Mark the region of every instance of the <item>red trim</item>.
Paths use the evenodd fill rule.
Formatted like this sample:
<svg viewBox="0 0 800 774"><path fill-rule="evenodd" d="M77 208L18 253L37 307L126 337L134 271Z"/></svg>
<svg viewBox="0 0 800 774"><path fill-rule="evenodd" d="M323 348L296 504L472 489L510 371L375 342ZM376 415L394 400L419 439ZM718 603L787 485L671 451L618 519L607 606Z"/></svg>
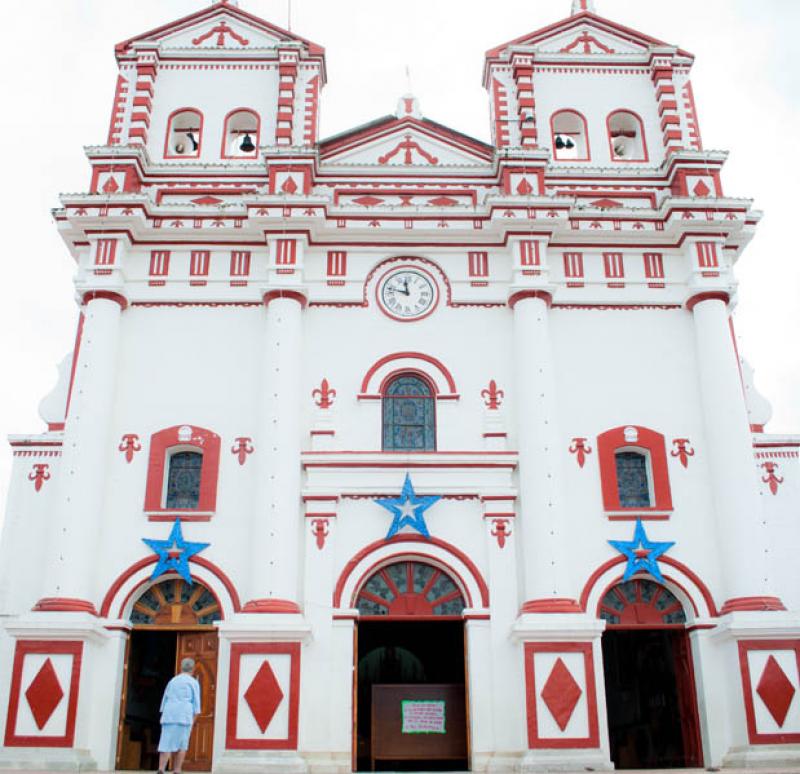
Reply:
<svg viewBox="0 0 800 774"><path fill-rule="evenodd" d="M520 301L529 298L536 298L544 300L548 307L549 308L552 304L552 295L548 291L528 289L526 290L521 290L514 293L510 296L507 303L510 308L514 309L515 305Z"/></svg>
<svg viewBox="0 0 800 774"><path fill-rule="evenodd" d="M692 311L697 304L709 300L718 300L722 301L727 305L730 300L730 296L727 292L721 291L710 291L696 294L692 296L684 303L687 310Z"/></svg>
<svg viewBox="0 0 800 774"><path fill-rule="evenodd" d="M144 568L157 562L158 557L154 555L141 559L122 572L113 582L104 596L99 613L100 617L108 617L116 597L123 585L134 575ZM241 604L238 594L234 585L228 577L219 567L203 557L197 555L189 558L189 562L196 564L208 571L220 581L228 593L233 611L237 613L241 611ZM151 579L145 578L127 594L120 605L117 617L122 617L127 601L135 591ZM198 580L208 587L207 583L201 579Z"/></svg>
<svg viewBox="0 0 800 774"><path fill-rule="evenodd" d="M307 304L307 298L302 292L294 290L277 289L279 290L272 290L264 294L263 298L263 302L266 307L272 300L284 298L294 300L300 303L301 307L305 308Z"/></svg>
<svg viewBox="0 0 800 774"><path fill-rule="evenodd" d="M123 311L128 308L128 301L124 296L116 292L101 290L92 290L84 293L82 297L82 303L87 304L93 300L97 299L108 300L118 303Z"/></svg>
<svg viewBox="0 0 800 774"><path fill-rule="evenodd" d="M702 595L710 616L715 617L719 614L712 595L705 583L687 566L671 557L663 555L658 560L662 563L668 565L678 570L694 583ZM579 601L582 611L586 611L590 595L599 578L612 568L627 561L625 557L619 556L609 560L596 569L589 578L583 588ZM686 588L669 575L664 578L682 590L691 603L696 616L700 616L697 604ZM622 575L608 586L620 582Z"/></svg>
<svg viewBox="0 0 800 774"><path fill-rule="evenodd" d="M151 436L144 510L153 515L169 515L178 516L184 513L188 516L215 511L220 450L220 437L207 429L186 424L173 426L160 431ZM203 454L200 481L199 501L196 508L190 509L166 508L164 494L170 448L187 447ZM187 441L179 440L179 432L183 426L191 427L191 439Z"/></svg>
<svg viewBox="0 0 800 774"><path fill-rule="evenodd" d="M750 597L740 597L730 599L724 602L720 610L720 615L724 615L732 612L745 611L785 611L786 607L778 597L770 596L752 596Z"/></svg>
<svg viewBox="0 0 800 774"><path fill-rule="evenodd" d="M226 749L297 749L300 684L300 668L301 646L298 642L292 643L231 643L230 670L226 724ZM241 657L246 654L288 654L291 659L288 718L288 733L284 739L243 739L237 736L240 668Z"/></svg>
<svg viewBox="0 0 800 774"><path fill-rule="evenodd" d="M65 410L65 420L69 416L69 412L74 383L77 364L80 352L85 316L83 312L80 312L76 333L70 372L70 378L67 398Z"/></svg>
<svg viewBox="0 0 800 774"><path fill-rule="evenodd" d="M228 112L224 118L221 151L221 158L226 159L256 159L259 153L261 121L257 112L248 108L237 108ZM254 150L249 153L232 155L227 153L228 125L231 118L238 113L248 113L255 119L256 127L253 138Z"/></svg>
<svg viewBox="0 0 800 774"><path fill-rule="evenodd" d="M297 614L301 613L300 607L294 602L288 600L269 598L271 599L256 599L248 601L242 608L242 612L247 613L272 614L277 614L286 613Z"/></svg>
<svg viewBox="0 0 800 774"><path fill-rule="evenodd" d="M45 612L84 612L95 616L99 615L93 603L89 601L75 598L47 597L39 600L31 610Z"/></svg>
<svg viewBox="0 0 800 774"><path fill-rule="evenodd" d="M400 352L388 355L381 358L370 367L362 380L360 391L361 394L367 394L374 393L381 394L380 390L377 391L370 389L370 381L376 372L386 364L399 359L416 359L421 360L435 367L445 379L451 394L457 393L456 385L451 373L441 361L427 354L416 352ZM434 389L434 392L438 394L438 390Z"/></svg>
<svg viewBox="0 0 800 774"><path fill-rule="evenodd" d="M551 137L552 147L553 159L560 162L574 162L589 161L591 157L588 129L588 124L584 115L579 111L572 108L563 108L553 113L550 118ZM585 146L585 156L573 158L565 158L559 157L555 144L556 133L554 124L557 117L564 113L569 113L577 116L582 123L583 129L583 139Z"/></svg>
<svg viewBox="0 0 800 774"><path fill-rule="evenodd" d="M353 556L344 568L337 581L333 595L333 606L337 608L341 607L341 600L344 588L350 576L358 564L370 554L388 545L395 545L400 546L405 543L434 545L450 553L466 566L479 589L481 597L481 607L489 607L489 589L478 568L467 555L451 544L438 538L425 538L420 535L399 535L389 540L380 539L366 546ZM469 606L474 605L467 587L464 583L463 588ZM448 565L448 571L459 577L458 573ZM435 557L427 557L421 554L425 558L441 561ZM415 551L410 551L408 555L413 555ZM381 562L385 561L390 557L385 557Z"/></svg>
<svg viewBox="0 0 800 774"><path fill-rule="evenodd" d="M640 513L671 511L673 507L671 497L666 450L664 436L657 432L641 426L625 425L606 431L597 437L597 451L600 470L604 509L607 511ZM649 453L654 501L649 508L626 508L620 505L618 487L615 456L617 451L625 448L640 449ZM625 429L633 426L638 433L638 440L634 442L625 441Z"/></svg>
<svg viewBox="0 0 800 774"><path fill-rule="evenodd" d="M195 159L200 158L202 151L203 130L204 118L203 113L196 108L190 107L182 107L171 112L168 117L167 124L167 128L165 138L163 159ZM172 124L175 117L184 112L192 113L196 115L199 121L199 127L197 140L198 146L197 150L190 153L179 154L175 153L170 153L170 141L172 129Z"/></svg>
<svg viewBox="0 0 800 774"><path fill-rule="evenodd" d="M82 663L83 641L19 640L16 645L13 664L4 745L8 747L64 747L68 748L73 746L79 691L79 681ZM70 683L67 692L67 715L64 735L56 737L21 735L15 734L21 690L22 671L25 657L30 654L73 655Z"/></svg>
<svg viewBox="0 0 800 774"><path fill-rule="evenodd" d="M609 145L610 158L613 163L645 163L649 161L649 156L647 146L643 120L638 113L627 108L620 108L609 113L606 119L607 136ZM641 158L616 158L613 149L613 141L611 135L611 119L618 114L627 114L635 118L639 125L643 157Z"/></svg>
<svg viewBox="0 0 800 774"><path fill-rule="evenodd" d="M600 748L599 738L596 689L592 643L558 642L525 642L524 646L526 701L528 740L528 748L536 749ZM537 696L541 689L537 687L535 678L534 657L538 653L583 653L584 660L586 707L588 718L588 736L576 738L544 738L539 735L537 711Z"/></svg>
<svg viewBox="0 0 800 774"><path fill-rule="evenodd" d="M549 614L566 613L580 613L584 611L580 604L574 599L566 598L546 598L542 599L537 599L524 602L520 610L520 614L531 613L545 613Z"/></svg>
<svg viewBox="0 0 800 774"><path fill-rule="evenodd" d="M756 726L753 693L753 687L747 655L749 651L758 650L791 650L795 652L798 674L800 676L800 640L773 640L742 640L738 641L739 660L742 683L743 696L749 742L753 744L795 744L800 743L800 732L769 734L759 733Z"/></svg>

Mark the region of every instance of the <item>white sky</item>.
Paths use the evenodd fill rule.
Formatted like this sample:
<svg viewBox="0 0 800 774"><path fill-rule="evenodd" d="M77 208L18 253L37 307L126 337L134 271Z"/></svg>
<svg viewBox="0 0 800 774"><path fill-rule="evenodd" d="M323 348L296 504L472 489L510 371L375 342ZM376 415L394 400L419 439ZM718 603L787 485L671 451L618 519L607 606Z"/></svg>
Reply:
<svg viewBox="0 0 800 774"><path fill-rule="evenodd" d="M105 142L116 77L113 44L207 5L203 0L31 0L7 5L0 59L0 147L6 148L0 200L0 223L6 246L0 261L0 352L4 366L0 389L0 514L4 511L11 457L3 440L7 434L43 431L36 407L55 382L55 366L72 347L77 317L71 282L73 266L49 216L60 192L87 191L90 171L81 147ZM756 384L774 406L770 432L800 432L800 348L797 343L800 278L794 238L796 181L800 178L800 154L792 146L800 135L800 71L795 48L800 22L800 3L792 0L596 0L599 14L688 49L696 55L693 82L705 148L732 152L722 178L728 195L751 197L766 216L737 270L741 284L736 323L741 352L756 369ZM406 90L405 65L411 68L413 87L425 116L482 139L489 140L488 103L480 84L484 50L567 16L570 0L292 0L292 30L326 47L329 85L323 90L321 116L323 137L394 111L397 97ZM287 23L287 0L242 0L241 8L283 26Z"/></svg>

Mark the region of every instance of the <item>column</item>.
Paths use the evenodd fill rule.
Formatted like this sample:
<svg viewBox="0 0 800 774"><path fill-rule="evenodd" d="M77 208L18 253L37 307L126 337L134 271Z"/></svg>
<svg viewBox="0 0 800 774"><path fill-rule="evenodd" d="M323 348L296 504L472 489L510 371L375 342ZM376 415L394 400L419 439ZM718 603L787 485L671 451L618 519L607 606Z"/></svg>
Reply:
<svg viewBox="0 0 800 774"><path fill-rule="evenodd" d="M44 589L46 597L37 604L37 610L93 611L93 569L96 561L98 540L102 527L107 462L111 454L110 427L114 405L121 312L128 304L121 294L95 289L84 294L84 325L78 351L65 430L55 504L50 527Z"/></svg>
<svg viewBox="0 0 800 774"><path fill-rule="evenodd" d="M279 52L279 88L276 121L276 144L290 146L294 144L294 127L295 93L298 70L299 53L295 50L282 48Z"/></svg>
<svg viewBox="0 0 800 774"><path fill-rule="evenodd" d="M257 444L259 463L258 493L251 526L251 599L244 607L244 612L299 612L298 599L300 564L301 494L301 405L302 311L307 299L299 290L276 290L266 292L266 344L263 357L262 378L262 411L259 426Z"/></svg>
<svg viewBox="0 0 800 774"><path fill-rule="evenodd" d="M134 88L133 109L130 120L129 141L130 145L146 145L150 125L154 87L158 65L158 55L156 51L141 51L136 66L136 80Z"/></svg>
<svg viewBox="0 0 800 774"><path fill-rule="evenodd" d="M655 52L651 61L651 78L655 87L664 146L668 155L684 148L683 135L678 107L676 91L673 80L673 72L672 57L675 49L667 48Z"/></svg>
<svg viewBox="0 0 800 774"><path fill-rule="evenodd" d="M519 146L526 148L533 148L537 147L538 137L535 115L535 103L533 77L533 56L528 54L515 54L512 58L513 75L516 86L517 113L519 124Z"/></svg>
<svg viewBox="0 0 800 774"><path fill-rule="evenodd" d="M687 308L693 313L698 365L708 458L718 528L715 550L722 564L726 601L721 611L783 609L780 601L769 593L769 558L767 552L767 528L762 510L744 394L727 310L728 294L722 290L698 293L687 301Z"/></svg>
<svg viewBox="0 0 800 774"><path fill-rule="evenodd" d="M560 448L553 363L549 331L549 306L552 298L546 290L525 289L514 293L509 300L514 316L515 405L517 414L520 506L517 529L520 533L524 582L524 597L523 612L576 612L576 602L562 597L567 587L566 562L568 558L566 526L564 522L564 501L561 491L559 468Z"/></svg>

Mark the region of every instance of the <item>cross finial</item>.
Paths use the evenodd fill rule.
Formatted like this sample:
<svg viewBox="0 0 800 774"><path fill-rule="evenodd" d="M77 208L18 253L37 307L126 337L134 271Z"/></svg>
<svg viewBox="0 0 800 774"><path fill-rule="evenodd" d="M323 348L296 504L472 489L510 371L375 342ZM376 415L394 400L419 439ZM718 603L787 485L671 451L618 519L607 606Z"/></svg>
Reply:
<svg viewBox="0 0 800 774"><path fill-rule="evenodd" d="M575 15L582 12L587 12L596 13L594 0L572 0L572 8L571 15Z"/></svg>

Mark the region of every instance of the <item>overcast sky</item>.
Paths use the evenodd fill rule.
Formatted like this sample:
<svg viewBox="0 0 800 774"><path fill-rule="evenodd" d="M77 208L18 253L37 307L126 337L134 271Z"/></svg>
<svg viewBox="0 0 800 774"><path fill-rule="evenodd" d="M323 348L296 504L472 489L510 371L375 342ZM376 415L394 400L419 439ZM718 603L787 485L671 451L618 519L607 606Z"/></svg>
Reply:
<svg viewBox="0 0 800 774"><path fill-rule="evenodd" d="M9 433L37 433L44 429L36 407L55 382L55 366L72 347L77 316L71 280L74 266L49 217L60 192L87 191L90 171L81 147L105 142L116 77L113 44L205 6L205 0L30 0L7 5L0 67L3 107L0 113L0 140L5 151L0 210L5 247L0 262L0 345L4 367L0 387L0 512L4 510L11 456L2 440ZM797 341L800 282L795 234L797 181L800 177L800 155L794 145L799 136L800 70L795 49L800 22L800 3L792 0L596 0L599 14L690 50L696 55L693 82L705 148L731 151L722 179L728 195L752 197L766 215L736 271L742 286L735 318L740 350L756 369L756 385L774 406L770 432L800 432L800 348ZM425 116L489 141L488 102L480 84L484 50L567 16L569 0L292 0L292 30L326 47L329 82L322 95L322 137L394 111L397 97L406 90L405 66L410 66L413 87ZM287 24L288 0L242 0L240 7L283 27Z"/></svg>

